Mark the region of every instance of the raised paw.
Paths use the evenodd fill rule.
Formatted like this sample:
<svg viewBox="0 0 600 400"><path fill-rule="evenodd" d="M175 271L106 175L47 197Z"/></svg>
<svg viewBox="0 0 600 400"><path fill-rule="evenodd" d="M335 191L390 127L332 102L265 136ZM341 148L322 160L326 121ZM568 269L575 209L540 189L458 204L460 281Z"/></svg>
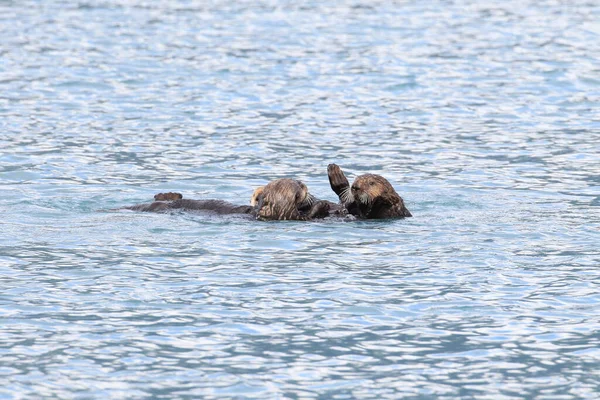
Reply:
<svg viewBox="0 0 600 400"><path fill-rule="evenodd" d="M328 164L328 176L332 190L339 196L349 187L349 183L347 179L342 171L340 167L335 164Z"/></svg>
<svg viewBox="0 0 600 400"><path fill-rule="evenodd" d="M154 200L157 201L170 201L179 200L183 198L182 194L174 192L170 192L166 193L159 193L154 196Z"/></svg>

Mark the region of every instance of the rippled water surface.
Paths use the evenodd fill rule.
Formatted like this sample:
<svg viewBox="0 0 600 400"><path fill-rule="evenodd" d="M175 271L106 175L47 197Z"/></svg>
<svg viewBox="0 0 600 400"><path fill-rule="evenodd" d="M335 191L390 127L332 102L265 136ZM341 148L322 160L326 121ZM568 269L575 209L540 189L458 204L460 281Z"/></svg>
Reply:
<svg viewBox="0 0 600 400"><path fill-rule="evenodd" d="M600 398L600 4L596 1L335 1L20 1L2 0L0 8L0 398L363 398L552 398ZM302 179L316 196L336 201L325 174L329 162L338 162L351 177L368 172L384 174L402 195L415 218L390 221L263 222L199 213L154 214L105 210L149 201L159 191L180 191L188 198L217 198L247 204L252 189L280 176Z"/></svg>

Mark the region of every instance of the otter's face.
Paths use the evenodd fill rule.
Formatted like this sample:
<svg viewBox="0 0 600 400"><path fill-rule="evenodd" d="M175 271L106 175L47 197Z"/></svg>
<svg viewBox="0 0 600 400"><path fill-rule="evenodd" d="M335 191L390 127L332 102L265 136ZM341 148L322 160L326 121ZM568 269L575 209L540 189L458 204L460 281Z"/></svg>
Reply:
<svg viewBox="0 0 600 400"><path fill-rule="evenodd" d="M386 179L381 176L373 174L364 174L356 178L351 186L350 193L353 199L359 203L365 205L371 204L378 198L393 189L390 183Z"/></svg>

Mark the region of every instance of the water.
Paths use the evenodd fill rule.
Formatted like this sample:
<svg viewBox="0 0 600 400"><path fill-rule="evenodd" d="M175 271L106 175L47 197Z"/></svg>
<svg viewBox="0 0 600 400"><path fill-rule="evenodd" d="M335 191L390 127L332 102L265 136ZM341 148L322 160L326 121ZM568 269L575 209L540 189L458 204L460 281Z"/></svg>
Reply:
<svg viewBox="0 0 600 400"><path fill-rule="evenodd" d="M0 399L41 398L364 398L554 398L600 398L600 148L600 4L594 1L478 2L364 2L82 1L0 1ZM180 191L188 198L216 198L246 204L253 188L279 177L301 178L317 197L336 200L327 183L326 166L336 161L351 176L372 171L390 179L415 217L396 221L259 222L197 213L155 214L101 211L148 201L159 191Z"/></svg>

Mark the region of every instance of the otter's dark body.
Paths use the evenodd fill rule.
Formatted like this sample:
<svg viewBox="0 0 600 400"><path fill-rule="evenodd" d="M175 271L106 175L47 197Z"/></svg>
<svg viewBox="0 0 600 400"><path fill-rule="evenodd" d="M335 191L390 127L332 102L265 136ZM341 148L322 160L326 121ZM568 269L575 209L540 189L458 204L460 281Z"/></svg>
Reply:
<svg viewBox="0 0 600 400"><path fill-rule="evenodd" d="M225 201L212 199L206 200L179 199L172 201L158 201L148 204L142 204L126 207L126 209L137 211L152 212L158 212L172 210L192 210L201 211L199 210L210 211L219 214L244 214L257 215L253 206L239 206Z"/></svg>

